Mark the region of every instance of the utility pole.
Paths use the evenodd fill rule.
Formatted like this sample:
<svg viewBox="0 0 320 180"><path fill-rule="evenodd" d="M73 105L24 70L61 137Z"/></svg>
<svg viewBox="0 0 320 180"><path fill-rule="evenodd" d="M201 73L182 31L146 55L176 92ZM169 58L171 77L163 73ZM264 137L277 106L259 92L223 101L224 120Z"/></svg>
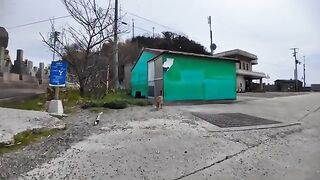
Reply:
<svg viewBox="0 0 320 180"><path fill-rule="evenodd" d="M118 0L115 0L115 9L114 26L114 63L113 72L113 76L115 83L115 88L117 89L119 88L118 71Z"/></svg>
<svg viewBox="0 0 320 180"><path fill-rule="evenodd" d="M155 27L152 27L153 33L153 39L155 36L155 32L154 34L155 30Z"/></svg>
<svg viewBox="0 0 320 180"><path fill-rule="evenodd" d="M51 37L53 41L53 55L52 59L53 57L52 61L55 61L55 54L56 48L56 44L58 40L58 37L60 33L61 32L55 31L54 22L55 20L53 16L52 23L52 28ZM54 98L55 100L59 100L59 87L56 86L54 89Z"/></svg>
<svg viewBox="0 0 320 180"><path fill-rule="evenodd" d="M135 33L134 35L135 28L134 19L132 19L132 40L135 36Z"/></svg>
<svg viewBox="0 0 320 180"><path fill-rule="evenodd" d="M294 72L295 86L295 91L298 91L298 78L297 65L299 62L297 59L296 55L297 53L298 48L291 48L292 51L293 49L293 54L295 61L295 68Z"/></svg>
<svg viewBox="0 0 320 180"><path fill-rule="evenodd" d="M305 73L306 69L305 64L305 56L303 56L304 61L303 68L303 75L304 85L304 89L306 86L306 78Z"/></svg>

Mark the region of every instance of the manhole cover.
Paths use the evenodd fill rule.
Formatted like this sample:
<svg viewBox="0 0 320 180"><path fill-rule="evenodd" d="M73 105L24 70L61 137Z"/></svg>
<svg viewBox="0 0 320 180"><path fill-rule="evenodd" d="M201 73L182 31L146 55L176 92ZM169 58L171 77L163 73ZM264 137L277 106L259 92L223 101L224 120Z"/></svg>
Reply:
<svg viewBox="0 0 320 180"><path fill-rule="evenodd" d="M266 119L249 115L240 113L226 113L214 114L198 113L194 113L192 114L210 123L222 128L235 127L251 126L260 125L276 124L281 122Z"/></svg>

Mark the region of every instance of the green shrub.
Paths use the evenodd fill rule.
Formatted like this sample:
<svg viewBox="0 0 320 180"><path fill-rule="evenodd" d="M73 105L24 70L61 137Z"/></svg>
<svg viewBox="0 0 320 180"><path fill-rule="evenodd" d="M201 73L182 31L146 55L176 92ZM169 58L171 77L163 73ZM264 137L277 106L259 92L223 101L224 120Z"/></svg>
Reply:
<svg viewBox="0 0 320 180"><path fill-rule="evenodd" d="M93 107L103 107L104 103L103 101L93 100L92 101L86 102L85 103L81 105L81 108L85 109Z"/></svg>
<svg viewBox="0 0 320 180"><path fill-rule="evenodd" d="M122 109L127 108L128 104L127 105L127 101L118 99L119 100L114 100L106 103L102 106L104 107L112 109Z"/></svg>
<svg viewBox="0 0 320 180"><path fill-rule="evenodd" d="M152 103L147 100L139 99L133 99L130 103L130 104L140 106L145 106L152 105Z"/></svg>

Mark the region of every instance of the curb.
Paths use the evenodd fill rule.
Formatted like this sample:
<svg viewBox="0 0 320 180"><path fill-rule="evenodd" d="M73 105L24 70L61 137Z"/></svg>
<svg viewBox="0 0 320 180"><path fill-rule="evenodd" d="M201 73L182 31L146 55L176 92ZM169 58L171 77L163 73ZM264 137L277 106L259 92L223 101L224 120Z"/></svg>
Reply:
<svg viewBox="0 0 320 180"><path fill-rule="evenodd" d="M210 132L227 132L242 131L246 131L255 130L264 129L279 128L293 126L300 125L303 123L301 122L295 122L293 123L282 123L270 125L265 125L251 126L241 127L225 128L221 128L217 127L216 130L211 130L206 127L204 128Z"/></svg>

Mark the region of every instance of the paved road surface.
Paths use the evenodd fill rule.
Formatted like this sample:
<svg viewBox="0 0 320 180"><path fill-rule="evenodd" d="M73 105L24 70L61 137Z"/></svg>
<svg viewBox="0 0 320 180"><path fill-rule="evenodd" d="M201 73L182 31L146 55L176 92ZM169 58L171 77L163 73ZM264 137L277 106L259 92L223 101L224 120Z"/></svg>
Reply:
<svg viewBox="0 0 320 180"><path fill-rule="evenodd" d="M19 98L29 96L40 94L45 92L45 90L41 89L18 89L14 88L10 89L6 89L0 88L0 100L14 98Z"/></svg>
<svg viewBox="0 0 320 180"><path fill-rule="evenodd" d="M78 142L74 142L71 147L55 156L47 159L45 163L32 168L26 172L19 175L19 179L153 179L298 179L319 179L320 173L320 93L311 93L306 95L272 98L252 98L246 101L239 101L233 104L219 104L184 106L169 106L160 111L155 111L150 107L132 107L124 110L116 111L108 110L102 115L98 129L85 139ZM206 112L213 113L229 112L242 113L287 123L300 121L303 124L279 128L248 130L243 131L215 132L211 129L218 129L213 125L191 115L191 112ZM85 117L74 114L71 118L86 121L90 125L95 116L89 115ZM19 156L12 156L15 161L19 161ZM4 172L10 168L3 168ZM71 135L77 138L76 133ZM46 158L45 152L42 158ZM24 160L30 158L24 156ZM28 162L33 161L31 157ZM49 142L47 147L51 147Z"/></svg>
<svg viewBox="0 0 320 180"><path fill-rule="evenodd" d="M13 143L14 139L14 135L24 131L29 130L44 128L51 128L62 129L65 127L65 123L57 118L51 116L46 112L31 111L14 109L6 108L1 108L0 106L0 144L9 144Z"/></svg>

